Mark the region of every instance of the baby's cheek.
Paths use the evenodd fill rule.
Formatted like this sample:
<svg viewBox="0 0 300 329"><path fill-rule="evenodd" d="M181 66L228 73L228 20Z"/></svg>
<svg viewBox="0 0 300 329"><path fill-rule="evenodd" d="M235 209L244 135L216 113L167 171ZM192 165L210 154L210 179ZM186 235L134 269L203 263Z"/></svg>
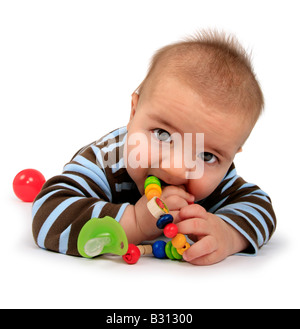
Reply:
<svg viewBox="0 0 300 329"><path fill-rule="evenodd" d="M221 180L221 179L207 175L204 174L202 178L198 179L191 179L188 184L187 188L187 192L188 192L195 196L195 201L198 201L203 199L209 196L216 188L219 184Z"/></svg>

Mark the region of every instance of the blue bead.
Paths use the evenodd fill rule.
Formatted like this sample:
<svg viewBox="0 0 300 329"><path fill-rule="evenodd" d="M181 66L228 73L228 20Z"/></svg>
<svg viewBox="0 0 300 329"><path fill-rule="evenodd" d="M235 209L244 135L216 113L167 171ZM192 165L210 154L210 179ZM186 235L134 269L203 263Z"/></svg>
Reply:
<svg viewBox="0 0 300 329"><path fill-rule="evenodd" d="M166 242L161 240L159 240L155 242L154 243L152 246L152 250L153 254L156 258L160 258L161 259L166 258L165 248Z"/></svg>
<svg viewBox="0 0 300 329"><path fill-rule="evenodd" d="M166 214L161 216L159 216L161 217L157 220L156 225L159 229L163 229L166 225L173 222L173 216L170 214Z"/></svg>

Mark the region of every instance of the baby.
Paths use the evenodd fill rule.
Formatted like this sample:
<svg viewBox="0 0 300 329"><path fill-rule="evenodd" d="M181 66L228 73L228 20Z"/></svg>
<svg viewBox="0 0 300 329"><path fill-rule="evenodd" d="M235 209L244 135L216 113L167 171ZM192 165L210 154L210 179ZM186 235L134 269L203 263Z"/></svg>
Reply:
<svg viewBox="0 0 300 329"><path fill-rule="evenodd" d="M195 243L182 255L186 261L198 265L214 264L233 254L255 254L270 238L276 228L276 220L269 196L257 186L246 182L237 175L233 162L235 156L242 148L264 107L263 96L247 55L235 38L218 32L204 31L185 41L170 45L159 50L153 58L146 78L132 96L130 119L126 127L114 131L81 149L65 167L63 173L48 180L33 204L33 235L39 247L71 255L79 255L77 248L77 239L82 228L91 218L109 216L114 217L122 226L130 243L136 244L157 238L163 232L156 227L156 221L147 208L147 199L144 193L144 181L151 174L161 179L163 187L161 198L167 205L180 232L189 236ZM186 161L188 152L190 161Z"/></svg>

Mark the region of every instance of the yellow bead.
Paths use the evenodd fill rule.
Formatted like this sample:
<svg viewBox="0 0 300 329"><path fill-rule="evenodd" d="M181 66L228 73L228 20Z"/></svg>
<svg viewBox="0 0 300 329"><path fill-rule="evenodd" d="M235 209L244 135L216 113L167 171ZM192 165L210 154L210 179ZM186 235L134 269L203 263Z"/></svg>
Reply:
<svg viewBox="0 0 300 329"><path fill-rule="evenodd" d="M186 239L184 235L180 233L178 233L172 240L172 245L177 249L183 248L186 243Z"/></svg>
<svg viewBox="0 0 300 329"><path fill-rule="evenodd" d="M183 254L186 250L190 248L190 245L187 241L184 246L181 248L177 248L177 252L181 255L183 255Z"/></svg>
<svg viewBox="0 0 300 329"><path fill-rule="evenodd" d="M147 186L145 190L145 194L148 200L152 199L155 196L160 197L162 192L161 187L159 185L155 184L151 184Z"/></svg>

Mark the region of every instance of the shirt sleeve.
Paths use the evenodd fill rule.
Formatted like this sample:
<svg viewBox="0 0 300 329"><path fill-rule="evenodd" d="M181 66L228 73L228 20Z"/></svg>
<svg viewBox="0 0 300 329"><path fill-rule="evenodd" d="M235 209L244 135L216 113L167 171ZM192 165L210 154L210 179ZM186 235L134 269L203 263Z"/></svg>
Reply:
<svg viewBox="0 0 300 329"><path fill-rule="evenodd" d="M96 217L100 218L106 216L110 216L119 221L129 203L114 203L115 188L114 180L110 181L108 175L110 175L109 169L101 168L101 150L95 142L79 151L69 163L65 166L62 174L52 178L45 183L42 190L34 201L32 209L33 225L32 224L34 238L38 246L42 248L51 250L66 254L79 256L77 248L77 241L80 231L84 224L92 218Z"/></svg>
<svg viewBox="0 0 300 329"><path fill-rule="evenodd" d="M260 248L269 241L275 230L276 226L276 219L270 197L255 184L245 182L237 173L233 163L228 172L218 187L202 204L209 212L213 213L231 225L245 237L249 242L249 247L238 254L256 255Z"/></svg>

